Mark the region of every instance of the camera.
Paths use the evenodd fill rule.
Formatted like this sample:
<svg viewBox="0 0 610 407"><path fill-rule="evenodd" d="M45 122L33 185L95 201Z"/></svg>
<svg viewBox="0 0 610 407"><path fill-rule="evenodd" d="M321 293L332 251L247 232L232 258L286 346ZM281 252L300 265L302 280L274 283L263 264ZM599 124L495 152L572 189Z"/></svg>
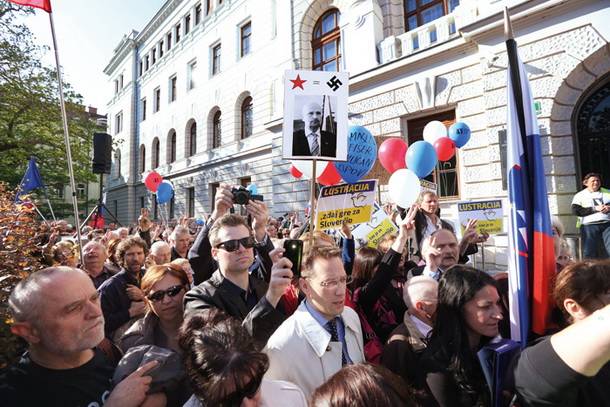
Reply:
<svg viewBox="0 0 610 407"><path fill-rule="evenodd" d="M248 190L242 186L238 188L233 188L231 191L234 196L234 203L240 205L246 205L251 200L263 201L263 195L253 195L250 190Z"/></svg>

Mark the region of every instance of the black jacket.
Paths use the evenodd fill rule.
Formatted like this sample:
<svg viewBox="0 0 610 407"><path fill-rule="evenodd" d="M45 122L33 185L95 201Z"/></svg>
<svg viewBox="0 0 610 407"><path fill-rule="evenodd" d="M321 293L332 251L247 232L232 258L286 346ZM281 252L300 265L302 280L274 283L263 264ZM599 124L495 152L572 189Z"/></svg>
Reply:
<svg viewBox="0 0 610 407"><path fill-rule="evenodd" d="M286 318L284 310L280 302L275 309L266 299L267 284L249 275L249 280L259 300L255 307L249 311L243 298L230 286L230 282L218 270L213 273L211 278L195 287L184 296L185 306L185 318L198 311L213 308L218 308L233 317L237 318L253 337L260 349L264 347L271 334L279 327Z"/></svg>

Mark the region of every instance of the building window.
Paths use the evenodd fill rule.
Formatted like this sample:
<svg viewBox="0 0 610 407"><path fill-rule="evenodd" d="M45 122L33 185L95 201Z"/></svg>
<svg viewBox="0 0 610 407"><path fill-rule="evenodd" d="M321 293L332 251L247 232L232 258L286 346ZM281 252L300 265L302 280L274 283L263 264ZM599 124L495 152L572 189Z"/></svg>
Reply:
<svg viewBox="0 0 610 407"><path fill-rule="evenodd" d="M152 51L152 64L154 65L156 62L156 48L153 48Z"/></svg>
<svg viewBox="0 0 610 407"><path fill-rule="evenodd" d="M146 119L146 110L147 106L146 102L146 98L143 98L141 101L141 113L142 121L145 121Z"/></svg>
<svg viewBox="0 0 610 407"><path fill-rule="evenodd" d="M196 87L196 75L197 61L194 61L190 62L187 68L187 91L192 89Z"/></svg>
<svg viewBox="0 0 610 407"><path fill-rule="evenodd" d="M148 71L150 64L150 59L149 55L146 55L145 60L145 71Z"/></svg>
<svg viewBox="0 0 610 407"><path fill-rule="evenodd" d="M424 179L437 184L437 193L441 200L455 199L459 199L460 195L459 186L459 162L457 152L451 159L445 162L438 162L436 167L432 173ZM451 124L455 123L455 111L452 110L411 120L407 120L407 136L408 146L419 140L423 140L423 128L430 122L435 120L440 121L448 128Z"/></svg>
<svg viewBox="0 0 610 407"><path fill-rule="evenodd" d="M212 0L205 0L205 14L206 16L210 14L212 5Z"/></svg>
<svg viewBox="0 0 610 407"><path fill-rule="evenodd" d="M175 41L177 44L180 40L180 37L181 25L179 22L175 27Z"/></svg>
<svg viewBox="0 0 610 407"><path fill-rule="evenodd" d="M160 110L160 106L161 98L160 88L158 88L154 90L154 103L153 110L155 113L159 111Z"/></svg>
<svg viewBox="0 0 610 407"><path fill-rule="evenodd" d="M197 25L199 24L201 20L201 16L202 8L201 3L200 3L196 5L195 10L195 25Z"/></svg>
<svg viewBox="0 0 610 407"><path fill-rule="evenodd" d="M187 189L187 215L190 219L191 218L195 217L195 189L196 188L192 187Z"/></svg>
<svg viewBox="0 0 610 407"><path fill-rule="evenodd" d="M121 154L119 149L117 149L114 156L115 160L115 178L120 178L121 176Z"/></svg>
<svg viewBox="0 0 610 407"><path fill-rule="evenodd" d="M162 58L164 54L164 42L162 39L159 43L159 58Z"/></svg>
<svg viewBox="0 0 610 407"><path fill-rule="evenodd" d="M170 51L172 46L172 34L171 32L167 34L167 51Z"/></svg>
<svg viewBox="0 0 610 407"><path fill-rule="evenodd" d="M185 16L185 20L184 34L187 35L190 31L190 26L191 18L190 14L189 14Z"/></svg>
<svg viewBox="0 0 610 407"><path fill-rule="evenodd" d="M115 134L119 134L122 130L123 124L123 113L121 112L115 116Z"/></svg>
<svg viewBox="0 0 610 407"><path fill-rule="evenodd" d="M121 89L122 91L124 84L124 80L123 75L122 73L119 77L119 89Z"/></svg>
<svg viewBox="0 0 610 407"><path fill-rule="evenodd" d="M146 170L146 149L145 145L141 145L140 147L139 154L140 165L139 166L139 172L142 173Z"/></svg>
<svg viewBox="0 0 610 407"><path fill-rule="evenodd" d="M410 31L416 28L426 24L452 12L459 4L459 0L407 0L404 2L405 8L405 23L406 31ZM435 33L431 39L433 41L436 41Z"/></svg>
<svg viewBox="0 0 610 407"><path fill-rule="evenodd" d="M195 123L194 121L190 127L188 135L188 142L187 144L188 148L187 152L187 156L192 156L196 154L197 129L196 121Z"/></svg>
<svg viewBox="0 0 610 407"><path fill-rule="evenodd" d="M315 26L312 42L313 57L313 70L324 71L339 71L341 58L340 49L340 29L338 24L340 13L337 9L331 9L324 14L318 21Z"/></svg>
<svg viewBox="0 0 610 407"><path fill-rule="evenodd" d="M220 110L215 113L215 114L213 118L212 135L213 133L213 148L216 148L221 146L222 137L221 130L221 112Z"/></svg>
<svg viewBox="0 0 610 407"><path fill-rule="evenodd" d="M77 187L77 199L82 199L86 198L86 194L85 185L83 184L78 184Z"/></svg>
<svg viewBox="0 0 610 407"><path fill-rule="evenodd" d="M117 94L119 90L118 79L114 81L115 89L115 94Z"/></svg>
<svg viewBox="0 0 610 407"><path fill-rule="evenodd" d="M244 139L252 135L253 125L253 108L252 97L248 96L243 102L241 108L241 138Z"/></svg>
<svg viewBox="0 0 610 407"><path fill-rule="evenodd" d="M220 187L220 183L214 183L210 184L210 194L209 198L210 206L210 213L214 212L215 208L215 197L217 192Z"/></svg>
<svg viewBox="0 0 610 407"><path fill-rule="evenodd" d="M168 140L168 151L167 160L168 164L172 163L176 161L176 133L173 129L170 133Z"/></svg>
<svg viewBox="0 0 610 407"><path fill-rule="evenodd" d="M212 47L212 75L215 75L220 72L221 54L221 45L220 43Z"/></svg>
<svg viewBox="0 0 610 407"><path fill-rule="evenodd" d="M169 219L174 219L175 215L175 207L174 202L174 198L173 196L169 202Z"/></svg>
<svg viewBox="0 0 610 407"><path fill-rule="evenodd" d="M250 53L251 51L251 22L247 23L241 27L241 55L242 57Z"/></svg>
<svg viewBox="0 0 610 407"><path fill-rule="evenodd" d="M157 169L160 165L160 143L159 138L155 137L152 144L152 169Z"/></svg>
<svg viewBox="0 0 610 407"><path fill-rule="evenodd" d="M141 59L139 62L139 76L142 76L143 72L143 62Z"/></svg>
<svg viewBox="0 0 610 407"><path fill-rule="evenodd" d="M170 102L172 102L176 100L177 82L177 78L178 77L174 76L170 78L169 89L169 98Z"/></svg>

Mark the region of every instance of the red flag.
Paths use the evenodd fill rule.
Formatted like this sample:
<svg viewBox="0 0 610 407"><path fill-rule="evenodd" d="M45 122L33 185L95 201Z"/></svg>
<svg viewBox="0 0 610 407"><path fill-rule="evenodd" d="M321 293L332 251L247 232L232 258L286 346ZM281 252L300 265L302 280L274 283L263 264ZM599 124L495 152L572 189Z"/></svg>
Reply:
<svg viewBox="0 0 610 407"><path fill-rule="evenodd" d="M6 0L8 1L19 5L30 6L42 9L47 12L50 13L52 12L51 8L51 4L50 0Z"/></svg>

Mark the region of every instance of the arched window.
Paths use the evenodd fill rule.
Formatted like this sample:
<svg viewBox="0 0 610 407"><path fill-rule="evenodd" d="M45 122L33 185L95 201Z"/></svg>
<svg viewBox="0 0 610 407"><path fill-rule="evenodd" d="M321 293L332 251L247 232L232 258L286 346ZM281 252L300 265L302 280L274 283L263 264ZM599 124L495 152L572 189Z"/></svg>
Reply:
<svg viewBox="0 0 610 407"><path fill-rule="evenodd" d="M139 168L139 172L142 173L146 170L146 148L144 144L143 143L140 147L139 156L140 163Z"/></svg>
<svg viewBox="0 0 610 407"><path fill-rule="evenodd" d="M212 147L215 148L221 146L222 137L221 130L221 112L219 109L214 115L213 119L212 128L212 132L213 138L212 143L213 143Z"/></svg>
<svg viewBox="0 0 610 407"><path fill-rule="evenodd" d="M313 62L313 70L332 71L339 71L341 58L340 49L340 29L338 24L340 13L337 9L329 9L318 21L315 26L312 40Z"/></svg>
<svg viewBox="0 0 610 407"><path fill-rule="evenodd" d="M193 122L189 129L187 145L188 146L187 155L188 156L192 156L196 154L196 145L197 131L197 127L196 122Z"/></svg>
<svg viewBox="0 0 610 407"><path fill-rule="evenodd" d="M586 98L578 111L578 115L576 118L576 123L580 161L581 180L589 172L599 173L606 184L610 177L610 79L604 84L598 88Z"/></svg>
<svg viewBox="0 0 610 407"><path fill-rule="evenodd" d="M241 108L241 138L244 139L252 135L253 127L253 108L252 97L248 96L243 102Z"/></svg>
<svg viewBox="0 0 610 407"><path fill-rule="evenodd" d="M157 169L160 165L160 142L159 140L156 136L152 144L152 169Z"/></svg>
<svg viewBox="0 0 610 407"><path fill-rule="evenodd" d="M114 171L115 178L120 178L121 176L121 154L120 149L117 149L115 153L115 166Z"/></svg>
<svg viewBox="0 0 610 407"><path fill-rule="evenodd" d="M168 144L167 157L167 163L170 164L176 161L176 132L173 130L171 130L168 139L167 146Z"/></svg>

